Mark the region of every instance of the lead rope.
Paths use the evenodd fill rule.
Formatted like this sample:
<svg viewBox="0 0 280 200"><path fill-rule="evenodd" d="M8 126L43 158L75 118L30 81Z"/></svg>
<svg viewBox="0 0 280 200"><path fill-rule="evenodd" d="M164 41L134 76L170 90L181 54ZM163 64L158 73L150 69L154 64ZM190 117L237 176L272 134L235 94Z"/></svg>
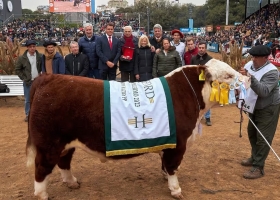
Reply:
<svg viewBox="0 0 280 200"><path fill-rule="evenodd" d="M200 112L200 105L196 94L193 87L192 86L189 80L183 70L182 68L182 71L191 88L196 98L197 102L197 104Z"/></svg>
<svg viewBox="0 0 280 200"><path fill-rule="evenodd" d="M242 100L241 107L239 110L240 110L240 122L234 122L236 123L240 123L240 136L238 137L242 137L241 132L241 128L243 120L243 111L245 114L256 129L258 132L262 137L272 151L279 161L280 161L280 159L276 152L274 150L266 139L258 128L249 116L247 112L242 109L245 102L245 100L243 99L239 99Z"/></svg>
<svg viewBox="0 0 280 200"><path fill-rule="evenodd" d="M262 137L267 144L270 148L279 161L280 161L280 158L279 157L269 143L263 135L258 128L254 123L250 117L249 117L248 113L245 112L245 113L250 121L256 129L258 132Z"/></svg>

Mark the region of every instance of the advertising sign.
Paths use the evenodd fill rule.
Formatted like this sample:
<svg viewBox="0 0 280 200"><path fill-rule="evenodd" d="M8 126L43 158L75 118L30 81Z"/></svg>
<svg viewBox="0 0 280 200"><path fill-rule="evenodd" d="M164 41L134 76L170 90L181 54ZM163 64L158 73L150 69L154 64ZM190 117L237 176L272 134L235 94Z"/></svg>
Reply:
<svg viewBox="0 0 280 200"><path fill-rule="evenodd" d="M95 2L95 0L91 0L91 13L96 13Z"/></svg>
<svg viewBox="0 0 280 200"><path fill-rule="evenodd" d="M79 0L75 0L59 1L49 0L49 12L91 12L90 0L85 0L83 1Z"/></svg>
<svg viewBox="0 0 280 200"><path fill-rule="evenodd" d="M186 33L190 32L190 28L180 28L180 30L182 33Z"/></svg>
<svg viewBox="0 0 280 200"><path fill-rule="evenodd" d="M189 28L193 28L193 19L188 19L189 23Z"/></svg>
<svg viewBox="0 0 280 200"><path fill-rule="evenodd" d="M207 25L206 28L206 32L213 32L213 25Z"/></svg>
<svg viewBox="0 0 280 200"><path fill-rule="evenodd" d="M180 31L183 33L201 33L202 32L201 28L180 28Z"/></svg>
<svg viewBox="0 0 280 200"><path fill-rule="evenodd" d="M219 51L219 45L216 43L208 43L207 46L207 50L209 51L218 53Z"/></svg>

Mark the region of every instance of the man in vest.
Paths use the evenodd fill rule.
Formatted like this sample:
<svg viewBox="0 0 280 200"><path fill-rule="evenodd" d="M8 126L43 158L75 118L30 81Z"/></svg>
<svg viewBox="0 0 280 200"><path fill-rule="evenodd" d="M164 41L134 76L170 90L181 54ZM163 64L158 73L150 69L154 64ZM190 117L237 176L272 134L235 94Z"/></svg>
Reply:
<svg viewBox="0 0 280 200"><path fill-rule="evenodd" d="M254 122L249 121L247 129L249 139L251 146L251 156L241 162L241 165L246 166L253 166L250 170L243 174L243 177L249 179L254 179L262 177L264 174L264 169L265 161L268 155L270 148L261 135L262 134L271 146L278 122L280 105L280 98L278 82L279 80L279 73L276 67L268 61L268 57L271 52L267 46L263 45L258 45L249 50L249 53L252 57L252 61L248 62L240 72L244 75L246 74L251 77L251 84L247 91L247 95L244 102L243 109L249 113L249 117ZM253 123L255 124L261 133L258 132Z"/></svg>

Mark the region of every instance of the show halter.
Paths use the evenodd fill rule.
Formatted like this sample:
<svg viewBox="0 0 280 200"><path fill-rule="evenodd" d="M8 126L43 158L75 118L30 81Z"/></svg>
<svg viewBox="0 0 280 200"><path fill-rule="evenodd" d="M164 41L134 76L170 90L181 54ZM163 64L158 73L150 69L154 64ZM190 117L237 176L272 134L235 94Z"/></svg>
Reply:
<svg viewBox="0 0 280 200"><path fill-rule="evenodd" d="M191 88L195 96L197 101L198 109L200 112L200 106L199 101L194 89L191 84L185 73L183 69L180 71L182 71ZM205 78L204 79L205 81Z"/></svg>

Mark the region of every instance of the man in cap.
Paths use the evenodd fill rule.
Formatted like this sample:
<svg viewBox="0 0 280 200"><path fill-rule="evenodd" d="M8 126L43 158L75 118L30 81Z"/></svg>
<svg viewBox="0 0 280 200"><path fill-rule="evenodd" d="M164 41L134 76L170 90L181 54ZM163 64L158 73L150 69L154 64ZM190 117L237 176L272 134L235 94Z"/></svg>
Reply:
<svg viewBox="0 0 280 200"><path fill-rule="evenodd" d="M25 118L25 122L27 122L30 109L30 89L33 81L41 72L41 66L42 54L39 53L36 49L36 42L33 40L27 40L25 45L27 49L23 54L23 55L19 57L16 63L15 70L16 73L23 82L24 93L25 101L25 113L26 117Z"/></svg>
<svg viewBox="0 0 280 200"><path fill-rule="evenodd" d="M178 29L175 29L171 31L171 33L173 40L170 42L171 46L175 46L176 47L176 51L179 53L182 63L183 67L185 64L183 57L185 52L185 45L184 43L180 41L184 36Z"/></svg>
<svg viewBox="0 0 280 200"><path fill-rule="evenodd" d="M250 170L243 174L243 177L249 179L254 179L262 177L264 174L264 169L265 161L268 155L270 148L261 135L263 135L270 145L271 145L276 129L278 122L280 106L280 98L278 82L279 80L279 74L277 68L273 64L269 62L268 57L271 52L267 46L263 45L258 45L249 50L249 54L252 56L252 60L248 62L240 72L244 75L251 77L251 84L247 91L247 95L244 102L243 109L249 113L249 117L253 122L249 121L247 129L249 139L251 147L251 155L248 159L242 160L241 165L246 166L253 166ZM257 130L257 127L261 133L260 134Z"/></svg>
<svg viewBox="0 0 280 200"><path fill-rule="evenodd" d="M45 72L51 74L65 74L65 63L63 57L57 52L56 52L55 48L57 45L55 42L51 41L45 41L43 45L45 47L45 51L42 57L42 72Z"/></svg>

